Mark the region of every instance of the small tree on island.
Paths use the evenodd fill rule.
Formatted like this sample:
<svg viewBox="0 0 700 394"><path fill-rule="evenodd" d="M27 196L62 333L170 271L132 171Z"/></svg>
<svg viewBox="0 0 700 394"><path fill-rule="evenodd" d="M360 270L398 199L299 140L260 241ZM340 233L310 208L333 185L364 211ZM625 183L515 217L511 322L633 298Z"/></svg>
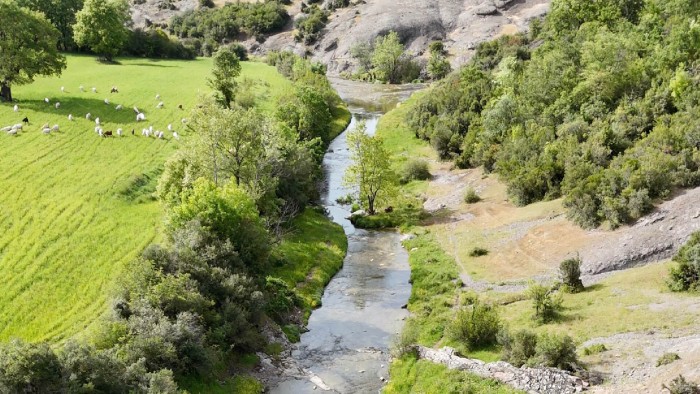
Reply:
<svg viewBox="0 0 700 394"><path fill-rule="evenodd" d="M0 0L0 97L5 101L12 101L11 85L22 85L32 83L37 75L47 76L54 75L59 75L66 66L66 59L57 51L57 44L60 38L60 33L41 13L17 6L15 2L7 0Z"/></svg>
<svg viewBox="0 0 700 394"><path fill-rule="evenodd" d="M82 10L76 14L76 22L73 28L75 41L77 45L88 47L94 52L102 57L110 63L114 57L118 55L128 38L129 34L126 24L130 19L128 3L124 0L86 0Z"/></svg>
<svg viewBox="0 0 700 394"><path fill-rule="evenodd" d="M345 174L345 180L346 184L357 187L361 203L367 208L367 212L371 215L375 214L377 205L385 203L394 194L397 177L391 167L391 158L389 153L386 149L381 138L367 135L365 123L361 121L353 132L348 133L347 139L353 162Z"/></svg>

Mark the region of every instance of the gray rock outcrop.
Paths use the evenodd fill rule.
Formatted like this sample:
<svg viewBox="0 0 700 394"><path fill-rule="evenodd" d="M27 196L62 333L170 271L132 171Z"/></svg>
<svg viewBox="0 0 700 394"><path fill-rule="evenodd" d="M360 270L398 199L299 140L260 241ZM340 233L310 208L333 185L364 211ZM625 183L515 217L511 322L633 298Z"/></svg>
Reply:
<svg viewBox="0 0 700 394"><path fill-rule="evenodd" d="M447 347L438 350L420 346L416 346L420 358L444 365L449 368L468 372L483 377L497 380L517 389L530 393L547 394L573 394L585 390L588 384L580 379L564 371L552 368L518 368L508 363L502 361L490 363L485 363L479 360L463 358L457 355L454 349Z"/></svg>

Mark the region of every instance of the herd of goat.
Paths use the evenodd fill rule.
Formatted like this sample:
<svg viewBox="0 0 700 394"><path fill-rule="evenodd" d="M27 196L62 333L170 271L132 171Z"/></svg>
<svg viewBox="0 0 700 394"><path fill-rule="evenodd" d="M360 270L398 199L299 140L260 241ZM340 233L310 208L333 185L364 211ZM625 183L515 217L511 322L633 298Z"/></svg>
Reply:
<svg viewBox="0 0 700 394"><path fill-rule="evenodd" d="M24 130L24 127L29 125L29 119L25 116L20 123L3 127L0 130L5 132L10 135L15 135ZM103 123L99 117L95 117L95 133L101 137L109 137L115 135L113 131L103 129ZM164 139L165 132L158 130L154 130L153 125L147 128L143 128L141 132L142 136L160 139ZM60 126L57 124L50 126L47 122L40 127L41 132L45 134L49 134L60 131ZM147 116L134 105L133 110L135 114L137 122L145 121ZM167 129L172 135L173 139L179 140L179 136L172 124L168 124ZM155 108L164 109L164 103L161 99L160 95L156 94L155 98L158 102ZM124 130L118 127L116 134L119 138L124 135ZM110 93L119 93L119 88L112 86ZM54 108L58 110L61 105L60 101L53 103ZM85 115L86 120L92 120L93 115L90 112ZM124 107L120 104L115 106L115 111L121 111ZM19 105L14 105L13 109L15 113L19 113L20 109ZM74 119L73 114L68 114L68 121L73 123ZM51 105L51 101L48 97L43 99L46 105ZM110 98L104 99L105 105L110 105ZM185 124L188 120L183 117L180 123ZM85 88L81 85L79 88L81 92L85 92ZM65 94L65 87L60 87L61 92ZM97 89L92 87L92 92L97 94ZM132 129L130 134L135 135L135 129ZM181 103L178 108L183 111Z"/></svg>

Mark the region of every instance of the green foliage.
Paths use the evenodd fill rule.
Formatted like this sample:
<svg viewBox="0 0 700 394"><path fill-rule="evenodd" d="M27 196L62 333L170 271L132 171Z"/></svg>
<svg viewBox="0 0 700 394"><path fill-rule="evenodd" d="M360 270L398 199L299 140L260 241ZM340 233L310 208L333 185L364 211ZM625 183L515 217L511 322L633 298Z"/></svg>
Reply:
<svg viewBox="0 0 700 394"><path fill-rule="evenodd" d="M168 36L163 30L157 29L150 29L146 30L138 28L129 32L129 37L124 47L123 52L128 55L138 57L158 58L181 59L193 59L197 56L193 48L185 46L180 42Z"/></svg>
<svg viewBox="0 0 700 394"><path fill-rule="evenodd" d="M687 381L682 375L679 375L671 381L671 382L668 386L662 385L664 389L668 390L670 394L696 394L700 393L700 386L692 382Z"/></svg>
<svg viewBox="0 0 700 394"><path fill-rule="evenodd" d="M58 358L47 344L30 344L17 340L13 340L8 343L4 343L0 348L0 391L9 393L32 392L61 392L63 388L61 365Z"/></svg>
<svg viewBox="0 0 700 394"><path fill-rule="evenodd" d="M374 71L378 80L382 81L386 81L390 83L400 83L399 69L400 59L404 52L404 47L400 42L398 34L392 31L385 36L377 38L374 46L374 50L371 59Z"/></svg>
<svg viewBox="0 0 700 394"><path fill-rule="evenodd" d="M667 283L670 289L677 292L684 291L696 292L700 291L700 232L695 232L687 242L678 252L672 260L678 264L670 269Z"/></svg>
<svg viewBox="0 0 700 394"><path fill-rule="evenodd" d="M450 337L454 340L464 342L470 350L474 350L490 346L496 344L497 340L497 335L501 327L500 320L497 311L493 306L483 303L477 299L469 306L458 310L454 319L448 330Z"/></svg>
<svg viewBox="0 0 700 394"><path fill-rule="evenodd" d="M172 17L169 26L169 32L179 38L187 45L194 47L198 54L204 56L209 56L215 52L219 45L239 39L241 33L247 36L262 39L264 35L276 32L283 28L290 18L284 7L280 2L273 0L258 2L230 2L220 8L207 8L189 11Z"/></svg>
<svg viewBox="0 0 700 394"><path fill-rule="evenodd" d="M576 369L578 361L576 354L576 347L572 339L569 335L551 334L544 333L538 337L533 364L535 365L551 367L572 371Z"/></svg>
<svg viewBox="0 0 700 394"><path fill-rule="evenodd" d="M400 183L405 184L411 181L416 180L426 180L431 178L432 176L429 170L429 165L427 161L422 159L412 159L406 162L401 172Z"/></svg>
<svg viewBox="0 0 700 394"><path fill-rule="evenodd" d="M64 50L71 50L75 49L75 43L73 39L73 33L72 26L75 21L75 15L83 6L83 0L17 0L16 3L21 7L29 8L34 11L42 12L47 18L61 34L61 38L59 42L59 49Z"/></svg>
<svg viewBox="0 0 700 394"><path fill-rule="evenodd" d="M499 334L498 341L502 348L502 359L507 362L517 367L520 367L529 363L536 355L537 335L530 331L522 329L512 334L504 329Z"/></svg>
<svg viewBox="0 0 700 394"><path fill-rule="evenodd" d="M700 11L684 1L605 0L601 1L556 0L538 36L543 42L534 51L526 35L505 36L478 46L475 57L457 73L450 76L416 101L407 119L416 136L429 141L443 159L452 159L458 167L483 166L486 171L496 171L507 185L509 195L515 203L521 205L562 196L569 218L583 227L595 227L606 221L612 228L635 220L647 213L658 199L667 197L675 188L696 186L700 180L700 164L694 151L697 147L695 132L700 106L695 87L700 86L700 74L694 65L700 58L700 53L692 43L700 43L700 27L694 22ZM433 54L442 52L437 44Z"/></svg>
<svg viewBox="0 0 700 394"><path fill-rule="evenodd" d="M670 364L680 359L680 356L676 353L665 353L657 359L656 363L656 367L657 367Z"/></svg>
<svg viewBox="0 0 700 394"><path fill-rule="evenodd" d="M584 287L580 277L581 273L580 267L581 265L581 261L579 257L575 258L567 259L561 262L559 268L559 275L562 282L570 292L575 293L582 291Z"/></svg>
<svg viewBox="0 0 700 394"><path fill-rule="evenodd" d="M214 62L214 67L212 71L212 76L208 81L209 86L217 93L217 101L226 108L230 108L232 102L234 98L234 94L237 85L235 80L241 74L241 68L238 55L229 47L220 47L213 56Z"/></svg>
<svg viewBox="0 0 700 394"><path fill-rule="evenodd" d="M393 195L397 178L391 168L391 158L380 137L367 136L364 123L360 123L347 137L349 148L351 152L353 162L348 168L345 178L346 183L357 188L362 205L367 208L367 212L371 215L376 214L376 207L386 203L389 197Z"/></svg>
<svg viewBox="0 0 700 394"><path fill-rule="evenodd" d="M474 257L479 257L483 256L488 255L489 252L488 249L486 249L482 247L475 247L469 252L469 256Z"/></svg>
<svg viewBox="0 0 700 394"><path fill-rule="evenodd" d="M124 0L85 0L84 6L76 15L76 22L73 26L75 41L77 45L90 48L93 52L102 56L105 60L110 61L118 54L128 39L128 31L125 25L130 18L128 1Z"/></svg>
<svg viewBox="0 0 700 394"><path fill-rule="evenodd" d="M446 54L443 43L439 41L436 41L430 44L430 58L428 62L427 69L428 75L434 80L438 80L447 76L452 70L449 62L446 58Z"/></svg>
<svg viewBox="0 0 700 394"><path fill-rule="evenodd" d="M464 196L464 201L468 204L472 204L481 201L481 198L473 187L469 187L466 192Z"/></svg>
<svg viewBox="0 0 700 394"><path fill-rule="evenodd" d="M588 347L585 347L582 351L583 355L587 356L590 355L598 354L606 351L609 350L604 344L600 343L601 344L595 344Z"/></svg>
<svg viewBox="0 0 700 394"><path fill-rule="evenodd" d="M329 107L322 94L317 90L309 86L302 85L296 87L295 92L280 99L276 116L279 121L284 123L297 133L302 140L312 140L315 138L319 138L326 144L330 143L330 127L332 118Z"/></svg>
<svg viewBox="0 0 700 394"><path fill-rule="evenodd" d="M330 12L321 8L315 4L308 7L308 8L303 15L295 20L295 26L297 30L294 36L295 40L300 41L306 44L312 44L319 38L319 34L327 22Z"/></svg>
<svg viewBox="0 0 700 394"><path fill-rule="evenodd" d="M0 59L0 98L4 101L12 101L11 86L23 85L33 82L36 76L60 75L66 67L66 58L59 54L56 47L60 34L46 19L41 13L19 7L14 1L4 0L0 2L0 51L3 55Z"/></svg>
<svg viewBox="0 0 700 394"><path fill-rule="evenodd" d="M547 323L557 318L562 308L563 299L560 293L553 288L545 286L532 282L529 286L527 292L528 296L532 299L535 312L533 316L534 319L541 323Z"/></svg>

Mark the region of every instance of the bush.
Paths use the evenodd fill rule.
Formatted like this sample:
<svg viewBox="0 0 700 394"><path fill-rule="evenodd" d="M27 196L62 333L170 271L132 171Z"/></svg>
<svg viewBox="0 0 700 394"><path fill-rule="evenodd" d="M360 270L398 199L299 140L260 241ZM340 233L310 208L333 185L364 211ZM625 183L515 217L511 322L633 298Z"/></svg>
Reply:
<svg viewBox="0 0 700 394"><path fill-rule="evenodd" d="M427 161L420 159L412 159L405 164L401 172L400 183L405 184L413 180L425 180L430 179L432 175L429 170L429 165Z"/></svg>
<svg viewBox="0 0 700 394"><path fill-rule="evenodd" d="M657 358L656 367L657 367L670 364L680 359L680 356L676 353L664 353L658 360Z"/></svg>
<svg viewBox="0 0 700 394"><path fill-rule="evenodd" d="M683 291L700 292L700 232L695 232L687 242L672 259L677 263L677 266L671 268L669 274L669 279L667 283L671 290L677 292Z"/></svg>
<svg viewBox="0 0 700 394"><path fill-rule="evenodd" d="M400 358L415 351L415 345L418 339L418 327L413 321L409 320L404 327L400 334L393 339L390 349L391 356L394 358Z"/></svg>
<svg viewBox="0 0 700 394"><path fill-rule="evenodd" d="M469 256L474 257L478 257L488 255L489 252L488 249L486 249L482 247L475 247L469 252Z"/></svg>
<svg viewBox="0 0 700 394"><path fill-rule="evenodd" d="M541 323L548 323L556 318L562 308L562 304L563 300L560 293L558 293L552 288L540 285L533 282L530 285L527 291L528 296L533 300L533 306L535 310L535 314L533 317Z"/></svg>
<svg viewBox="0 0 700 394"><path fill-rule="evenodd" d="M580 267L581 265L581 261L578 257L576 258L568 259L561 262L559 268L559 274L562 282L570 292L575 293L582 291L584 287L580 277L581 273Z"/></svg>
<svg viewBox="0 0 700 394"><path fill-rule="evenodd" d="M663 385L663 388L667 389L671 394L700 394L700 387L696 384L689 382L681 375L672 380L669 386Z"/></svg>
<svg viewBox="0 0 700 394"><path fill-rule="evenodd" d="M502 359L517 367L520 367L528 363L529 360L536 355L537 336L533 332L526 330L520 330L511 335L508 331L504 330L499 335L499 343L502 347Z"/></svg>
<svg viewBox="0 0 700 394"><path fill-rule="evenodd" d="M544 333L538 338L536 348L536 354L534 358L534 364L541 366L552 367L570 371L576 370L577 364L576 347L572 338L568 335L548 334Z"/></svg>
<svg viewBox="0 0 700 394"><path fill-rule="evenodd" d="M601 353L606 351L609 349L603 344L596 344L590 346L583 349L582 353L587 356L590 355Z"/></svg>
<svg viewBox="0 0 700 394"><path fill-rule="evenodd" d="M469 187L466 192L464 197L464 201L468 204L472 204L481 201L481 198L477 193L474 188L470 187Z"/></svg>
<svg viewBox="0 0 700 394"><path fill-rule="evenodd" d="M497 343L497 337L501 325L497 310L488 304L482 304L477 298L471 306L465 308L461 308L457 313L454 320L448 329L449 336L453 339L464 343L472 350L481 348L493 345Z"/></svg>

